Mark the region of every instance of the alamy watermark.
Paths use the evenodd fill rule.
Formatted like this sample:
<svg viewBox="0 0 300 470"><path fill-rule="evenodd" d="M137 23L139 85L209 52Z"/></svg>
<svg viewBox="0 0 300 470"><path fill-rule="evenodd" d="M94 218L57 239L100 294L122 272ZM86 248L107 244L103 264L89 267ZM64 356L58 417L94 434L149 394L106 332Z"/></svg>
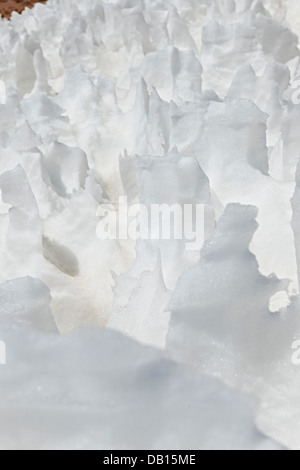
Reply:
<svg viewBox="0 0 300 470"><path fill-rule="evenodd" d="M97 228L97 235L100 240L131 240L136 241L140 239L145 240L184 240L186 250L191 251L200 250L203 245L205 234L205 204L151 204L148 206L138 203L129 205L127 197L120 197L118 202L114 204L104 204L100 205L97 211L97 215L100 219Z"/></svg>
<svg viewBox="0 0 300 470"><path fill-rule="evenodd" d="M2 80L0 80L0 104L6 104L6 85L4 81Z"/></svg>
<svg viewBox="0 0 300 470"><path fill-rule="evenodd" d="M292 345L292 350L293 348L294 352L292 355L292 361L293 365L300 366L300 340L295 340Z"/></svg>
<svg viewBox="0 0 300 470"><path fill-rule="evenodd" d="M293 90L291 99L293 104L298 105L300 104L300 76L298 76L294 81L292 84L292 88Z"/></svg>
<svg viewBox="0 0 300 470"><path fill-rule="evenodd" d="M297 76L292 83L290 88L284 92L283 97L286 101L289 101L295 105L299 105L300 103L300 76Z"/></svg>
<svg viewBox="0 0 300 470"><path fill-rule="evenodd" d="M4 341L0 340L0 365L6 365L6 343Z"/></svg>

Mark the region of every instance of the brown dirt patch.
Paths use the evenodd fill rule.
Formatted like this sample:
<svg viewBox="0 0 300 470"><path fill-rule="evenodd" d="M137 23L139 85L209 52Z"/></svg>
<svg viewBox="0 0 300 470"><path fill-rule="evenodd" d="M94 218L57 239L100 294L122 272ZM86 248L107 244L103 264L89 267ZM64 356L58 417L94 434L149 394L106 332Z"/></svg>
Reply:
<svg viewBox="0 0 300 470"><path fill-rule="evenodd" d="M10 18L12 12L16 10L19 14L20 13L27 7L31 8L33 7L35 3L39 2L40 3L46 3L46 0L14 0L0 0L0 14L1 16L6 18Z"/></svg>

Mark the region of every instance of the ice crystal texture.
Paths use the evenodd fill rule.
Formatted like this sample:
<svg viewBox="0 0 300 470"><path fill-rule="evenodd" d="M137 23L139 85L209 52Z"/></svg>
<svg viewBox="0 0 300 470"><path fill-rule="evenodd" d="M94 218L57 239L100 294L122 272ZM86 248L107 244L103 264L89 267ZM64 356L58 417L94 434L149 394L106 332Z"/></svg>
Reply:
<svg viewBox="0 0 300 470"><path fill-rule="evenodd" d="M300 366L293 361L293 346L300 335L300 308L299 304L300 242L300 53L298 46L300 7L296 0L50 0L0 23L0 340L6 342L7 364L0 367L0 448L170 449L300 449ZM205 204L205 239L201 248L189 252L184 240L103 240L98 236L99 208L114 206L121 196L149 207L154 204Z"/></svg>

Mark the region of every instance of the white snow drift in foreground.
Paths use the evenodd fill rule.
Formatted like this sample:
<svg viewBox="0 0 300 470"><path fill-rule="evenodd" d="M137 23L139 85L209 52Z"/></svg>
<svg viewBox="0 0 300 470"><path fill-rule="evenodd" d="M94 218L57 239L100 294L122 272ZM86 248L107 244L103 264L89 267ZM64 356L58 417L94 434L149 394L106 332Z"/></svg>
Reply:
<svg viewBox="0 0 300 470"><path fill-rule="evenodd" d="M0 340L6 342L7 364L0 367L0 448L171 449L300 449L300 368L292 360L294 342L300 338L299 276L300 268L300 154L300 92L295 87L300 87L299 2L292 0L81 0L50 0L0 23ZM121 196L145 204L205 204L208 214L202 250L188 252L184 240L162 241L100 240L97 234L99 208L115 204Z"/></svg>

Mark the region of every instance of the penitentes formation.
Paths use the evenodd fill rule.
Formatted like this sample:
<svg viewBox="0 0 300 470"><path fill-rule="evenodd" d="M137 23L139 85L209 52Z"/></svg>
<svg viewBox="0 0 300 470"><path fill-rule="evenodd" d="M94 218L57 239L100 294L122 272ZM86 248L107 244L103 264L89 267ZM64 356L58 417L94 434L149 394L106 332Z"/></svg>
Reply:
<svg viewBox="0 0 300 470"><path fill-rule="evenodd" d="M300 2L295 0L50 0L0 21L0 449L110 449L146 449L299 449L300 437L299 375L300 287L300 108L297 94L300 65ZM187 242L198 226L204 235L197 249L190 251ZM198 217L194 207L204 207L204 217Z"/></svg>

